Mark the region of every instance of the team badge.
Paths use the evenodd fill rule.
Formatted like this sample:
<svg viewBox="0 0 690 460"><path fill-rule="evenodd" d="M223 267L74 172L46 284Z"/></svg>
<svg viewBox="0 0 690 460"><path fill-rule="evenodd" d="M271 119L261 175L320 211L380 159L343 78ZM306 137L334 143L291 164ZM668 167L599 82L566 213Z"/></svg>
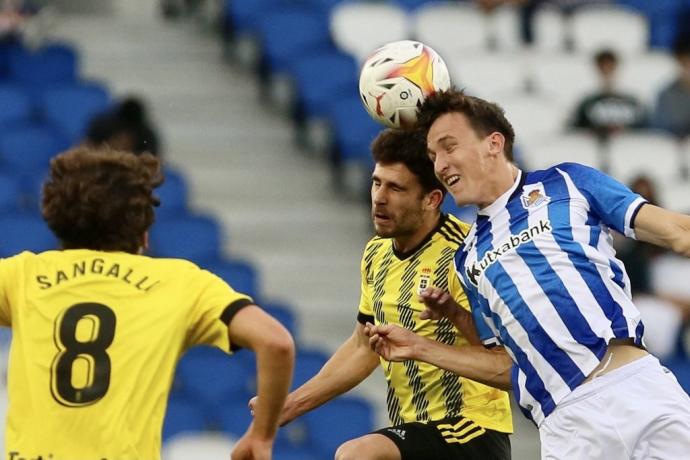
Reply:
<svg viewBox="0 0 690 460"><path fill-rule="evenodd" d="M537 183L535 184L531 184L523 188L523 192L521 198L522 204L525 209L533 209L545 204L546 204L550 201L550 197L546 195L544 188L542 183Z"/></svg>
<svg viewBox="0 0 690 460"><path fill-rule="evenodd" d="M430 280L432 272L433 271L429 268L422 268L417 291L419 294L430 286Z"/></svg>

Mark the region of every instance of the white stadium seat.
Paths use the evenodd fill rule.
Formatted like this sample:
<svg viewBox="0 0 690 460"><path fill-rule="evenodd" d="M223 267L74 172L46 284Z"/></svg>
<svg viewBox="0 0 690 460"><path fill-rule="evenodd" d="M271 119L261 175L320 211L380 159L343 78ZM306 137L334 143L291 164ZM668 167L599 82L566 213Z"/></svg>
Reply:
<svg viewBox="0 0 690 460"><path fill-rule="evenodd" d="M332 10L330 21L331 34L336 45L342 50L352 55L361 63L377 48L389 42L405 39L409 38L409 28L408 17L405 11L399 7L389 4L357 3L343 3Z"/></svg>
<svg viewBox="0 0 690 460"><path fill-rule="evenodd" d="M680 147L675 139L669 135L657 132L651 132L639 133L631 132L621 134L612 138L610 142L608 157L611 175L623 183L627 184L638 175L644 174L650 177L657 185L678 179L680 172L679 164L680 154Z"/></svg>
<svg viewBox="0 0 690 460"><path fill-rule="evenodd" d="M532 21L534 37L533 48L540 52L563 52L570 35L569 26L560 10L556 7L542 6L535 13Z"/></svg>
<svg viewBox="0 0 690 460"><path fill-rule="evenodd" d="M511 52L501 52L499 53L468 53L461 59L447 62L453 84L460 88L466 88L469 93L483 98L500 102L501 96L512 93L517 93L525 91L527 80L527 72L526 63L521 53Z"/></svg>
<svg viewBox="0 0 690 460"><path fill-rule="evenodd" d="M514 51L522 48L521 25L521 21L518 8L514 6L506 5L494 9L488 16L487 20L489 39L494 48L499 51Z"/></svg>
<svg viewBox="0 0 690 460"><path fill-rule="evenodd" d="M454 61L461 62L466 52L478 52L485 51L488 47L487 16L472 3L430 3L417 9L413 19L413 31L415 38L435 49L445 61Z"/></svg>
<svg viewBox="0 0 690 460"><path fill-rule="evenodd" d="M175 436L164 444L162 452L162 460L210 460L225 459L229 458L236 441L228 436L214 433L196 433Z"/></svg>
<svg viewBox="0 0 690 460"><path fill-rule="evenodd" d="M690 213L690 182L674 181L673 180L657 184L660 190L660 204L664 207L670 210L687 214Z"/></svg>
<svg viewBox="0 0 690 460"><path fill-rule="evenodd" d="M624 57L619 70L619 88L636 95L646 104L648 108L652 109L656 101L656 97L662 88L673 80L677 72L677 63L669 53L659 52L650 52L639 55Z"/></svg>
<svg viewBox="0 0 690 460"><path fill-rule="evenodd" d="M590 57L577 54L546 54L532 53L529 57L530 78L534 91L546 98L552 100L568 112L572 111L581 98L598 88L599 83L594 66Z"/></svg>
<svg viewBox="0 0 690 460"><path fill-rule="evenodd" d="M520 145L524 149L528 150L533 146L538 145L546 139L551 139L556 135L563 132L565 121L565 115L561 109L551 101L537 96L524 94L525 95L513 95L504 97L497 103L504 108L507 118L512 124L516 134L516 145Z"/></svg>
<svg viewBox="0 0 690 460"><path fill-rule="evenodd" d="M535 170L543 169L558 164L566 162L574 162L601 169L601 155L599 143L593 135L583 132L576 132L558 135L535 144L527 150L524 151L524 160L529 168Z"/></svg>
<svg viewBox="0 0 690 460"><path fill-rule="evenodd" d="M603 48L611 48L623 54L640 54L648 49L649 35L649 25L644 15L628 8L610 5L593 5L576 9L570 19L572 30L572 38L574 49L578 52L592 54Z"/></svg>

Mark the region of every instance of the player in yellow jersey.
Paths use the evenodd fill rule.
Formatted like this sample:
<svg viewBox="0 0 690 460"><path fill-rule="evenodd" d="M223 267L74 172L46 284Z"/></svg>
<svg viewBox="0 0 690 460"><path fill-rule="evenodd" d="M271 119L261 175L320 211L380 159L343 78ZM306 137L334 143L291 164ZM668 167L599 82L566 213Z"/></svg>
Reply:
<svg viewBox="0 0 690 460"><path fill-rule="evenodd" d="M391 426L344 443L336 452L336 460L510 460L510 445L508 434L512 432L512 419L507 393L458 376L426 363L411 361L391 362L381 359L370 347L364 326L369 322L378 324L397 324L422 336L454 347L480 343L469 313L457 316L456 328L448 319L433 320L426 317L425 306L419 297L422 291L433 287L449 291L458 304L468 310L468 302L454 272L454 255L470 228L452 216L443 215L439 209L445 192L435 176L432 163L427 156L425 139L414 134L387 129L379 135L371 147L375 163L371 191L373 224L377 235L366 245L361 263L361 296L356 327L351 337L344 342L316 376L288 395L281 419L283 424L355 387L381 365L388 383L387 402ZM253 398L250 408L258 401Z"/></svg>
<svg viewBox="0 0 690 460"><path fill-rule="evenodd" d="M232 460L270 460L279 414L290 385L295 349L289 333L247 296L237 292L216 276L184 260L150 258L139 254L147 247L147 232L154 219L154 207L159 203L152 190L162 182L159 160L148 154L138 156L125 152L79 148L55 157L43 190L42 213L47 224L61 242L61 249L37 254L26 252L0 261L0 324L12 328L8 383L9 403L4 459L79 460L160 460L162 422L176 362L186 349L197 344L215 345L228 353L239 347L251 348L257 355L258 392L262 397L253 423L232 452Z"/></svg>

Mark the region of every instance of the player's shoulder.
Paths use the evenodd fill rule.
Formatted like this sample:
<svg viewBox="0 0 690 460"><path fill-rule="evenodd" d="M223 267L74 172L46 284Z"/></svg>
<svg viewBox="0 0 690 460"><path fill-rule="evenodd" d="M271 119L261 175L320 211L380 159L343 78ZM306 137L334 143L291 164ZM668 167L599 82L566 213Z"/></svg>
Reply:
<svg viewBox="0 0 690 460"><path fill-rule="evenodd" d="M551 174L557 174L561 175L565 173L575 179L583 177L589 177L595 174L602 174L597 169L580 163L570 162L564 162L546 169L545 171Z"/></svg>
<svg viewBox="0 0 690 460"><path fill-rule="evenodd" d="M364 253L367 254L378 251L381 248L386 247L392 244L391 238L385 238L375 235L367 242L364 249Z"/></svg>
<svg viewBox="0 0 690 460"><path fill-rule="evenodd" d="M438 235L440 235L439 241L453 246L454 247L458 247L463 244L472 226L451 214L442 214L438 229Z"/></svg>

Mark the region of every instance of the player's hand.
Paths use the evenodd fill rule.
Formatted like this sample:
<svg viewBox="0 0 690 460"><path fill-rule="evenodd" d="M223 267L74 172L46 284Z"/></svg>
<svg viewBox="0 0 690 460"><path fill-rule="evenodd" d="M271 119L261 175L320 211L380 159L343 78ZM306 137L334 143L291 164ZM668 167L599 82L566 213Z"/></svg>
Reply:
<svg viewBox="0 0 690 460"><path fill-rule="evenodd" d="M295 418L294 416L290 415L291 413L290 409L292 406L290 402L290 394L285 402L285 404L279 418L279 426L284 426ZM254 396L249 400L248 405L252 417L254 417L256 407L258 403L258 396Z"/></svg>
<svg viewBox="0 0 690 460"><path fill-rule="evenodd" d="M369 337L369 343L371 348L387 361L402 361L414 359L414 345L419 341L420 337L408 330L396 325L382 325L376 326L370 323L366 323L365 332Z"/></svg>
<svg viewBox="0 0 690 460"><path fill-rule="evenodd" d="M462 309L450 294L442 289L435 287L430 287L420 292L420 299L424 304L426 308L420 315L421 319L439 320L443 318L453 319Z"/></svg>
<svg viewBox="0 0 690 460"><path fill-rule="evenodd" d="M244 434L236 444L231 455L231 460L271 460L272 456L272 450L273 440L258 439L251 434L251 426L247 433Z"/></svg>

